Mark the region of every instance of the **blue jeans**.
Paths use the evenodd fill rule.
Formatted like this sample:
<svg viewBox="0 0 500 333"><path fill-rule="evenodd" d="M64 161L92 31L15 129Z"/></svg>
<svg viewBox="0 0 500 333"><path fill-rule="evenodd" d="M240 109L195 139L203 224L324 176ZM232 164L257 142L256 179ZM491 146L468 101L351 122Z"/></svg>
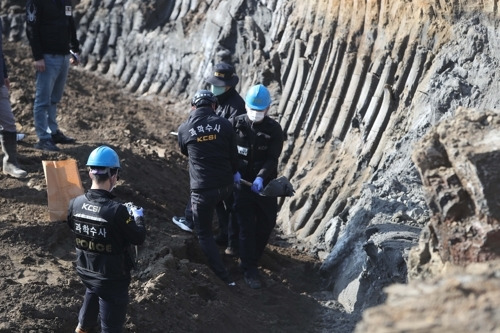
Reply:
<svg viewBox="0 0 500 333"><path fill-rule="evenodd" d="M210 267L218 277L224 281L228 282L229 275L225 267L222 259L220 255L218 247L213 236L212 227L213 214L218 203L228 198L231 194L233 190L233 184L231 184L220 188L201 190L191 191L191 204L195 229L198 239L201 248L207 258Z"/></svg>
<svg viewBox="0 0 500 333"><path fill-rule="evenodd" d="M62 98L69 68L69 55L62 55L44 54L45 66L45 72L36 72L36 88L34 104L34 121L36 133L40 140L51 139L51 132L54 133L58 130L58 126L56 118L57 114L56 106Z"/></svg>
<svg viewBox="0 0 500 333"><path fill-rule="evenodd" d="M110 288L96 288L87 286L83 304L79 313L79 324L81 328L88 330L97 326L99 313L101 318L101 333L118 333L122 332L123 326L126 320L126 313L128 302L128 289L110 290Z"/></svg>

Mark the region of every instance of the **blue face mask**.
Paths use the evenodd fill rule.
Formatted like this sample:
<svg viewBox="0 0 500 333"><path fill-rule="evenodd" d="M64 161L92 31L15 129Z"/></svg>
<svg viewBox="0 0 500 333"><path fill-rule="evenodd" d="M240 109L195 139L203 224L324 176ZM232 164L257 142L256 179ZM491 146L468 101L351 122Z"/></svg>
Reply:
<svg viewBox="0 0 500 333"><path fill-rule="evenodd" d="M217 96L221 95L226 92L226 87L224 86L217 86L211 85L211 90L214 95Z"/></svg>

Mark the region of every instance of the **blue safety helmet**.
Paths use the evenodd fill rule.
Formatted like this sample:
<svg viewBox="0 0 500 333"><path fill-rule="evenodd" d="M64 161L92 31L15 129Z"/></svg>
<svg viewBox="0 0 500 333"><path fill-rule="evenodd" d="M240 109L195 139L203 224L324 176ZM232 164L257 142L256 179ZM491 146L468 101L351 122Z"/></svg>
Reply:
<svg viewBox="0 0 500 333"><path fill-rule="evenodd" d="M107 146L100 146L92 151L89 157L86 165L89 167L95 167L112 168L110 169L116 168L120 168L120 163L119 158L116 152L111 148Z"/></svg>
<svg viewBox="0 0 500 333"><path fill-rule="evenodd" d="M246 95L245 102L250 109L259 111L267 109L271 103L271 97L269 92L267 88L261 84L257 84L259 85L252 86L249 90Z"/></svg>
<svg viewBox="0 0 500 333"><path fill-rule="evenodd" d="M217 99L213 93L211 91L207 90L200 90L196 92L191 101L191 105L197 107L197 108L203 106L211 106L212 104L216 104L218 103Z"/></svg>

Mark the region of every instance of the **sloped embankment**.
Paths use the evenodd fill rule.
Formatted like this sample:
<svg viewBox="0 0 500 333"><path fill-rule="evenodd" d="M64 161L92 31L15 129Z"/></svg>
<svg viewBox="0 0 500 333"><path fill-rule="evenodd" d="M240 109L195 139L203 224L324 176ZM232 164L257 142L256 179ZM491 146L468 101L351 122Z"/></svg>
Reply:
<svg viewBox="0 0 500 333"><path fill-rule="evenodd" d="M323 271L331 281L332 297L339 299L349 311L355 311L383 301L381 288L394 282L406 282L406 251L416 243L420 230L427 222L429 213L421 190L421 182L410 156L415 142L435 123L454 114L458 105L492 110L498 106L497 89L499 42L495 29L498 24L498 1L447 1L431 0L411 1L270 1L216 0L209 3L189 0L165 1L87 1L76 6L86 68L116 79L126 88L137 93L165 96L174 101L184 100L201 85L215 62L224 61L234 63L241 78L239 89L243 94L254 82L262 82L272 88L274 100L272 115L279 120L287 135L281 166L283 174L290 178L298 191L294 197L282 201L279 217L280 229L303 242L323 260ZM19 22L15 16L10 22Z"/></svg>
<svg viewBox="0 0 500 333"><path fill-rule="evenodd" d="M414 142L443 117L451 116L458 105L493 108L499 103L493 98L496 87L492 82L497 73L498 38L493 30L497 8L496 2L448 1L274 1L263 5L257 1L215 1L210 4L185 0L172 2L163 1L123 2L109 7L99 2L80 2L80 33L84 42L83 53L88 69L102 72L119 80L130 90L142 93L165 95L175 100L187 98L211 71L211 66L220 60L234 63L242 80L239 88L243 93L251 84L260 81L272 88L274 98L273 113L288 134L281 162L282 173L291 179L297 190L295 197L281 201L279 220L281 229L303 241L324 260L323 271L331 278L333 294L352 312L382 301L381 288L389 283L406 281L406 252L414 244L428 217L418 175L410 157Z"/></svg>

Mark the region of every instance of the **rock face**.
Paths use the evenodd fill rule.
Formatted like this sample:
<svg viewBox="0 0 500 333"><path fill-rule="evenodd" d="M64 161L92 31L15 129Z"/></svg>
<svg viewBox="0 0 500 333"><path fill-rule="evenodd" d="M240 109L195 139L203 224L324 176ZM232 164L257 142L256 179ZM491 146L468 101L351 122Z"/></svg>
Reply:
<svg viewBox="0 0 500 333"><path fill-rule="evenodd" d="M233 63L241 80L238 89L243 95L252 84L260 82L271 88L273 99L271 114L280 122L287 136L280 166L281 173L290 179L296 190L294 197L280 201L279 226L284 233L293 236L323 260L322 270L330 281L329 290L349 311L358 312L384 301L383 288L395 282L406 283L408 251L418 243L420 232L433 215L431 226L441 223L446 229L422 233L447 244L443 249L443 259L463 264L473 258L490 259L497 255L491 244L497 239L498 196L489 198L489 193L498 193L498 173L492 181L487 161L493 154L498 161L498 152L484 151L495 138L483 137L468 155L450 159L460 146L449 152L429 150L419 156L417 164L422 167L425 187L429 187L434 179L442 181L445 186L426 200L419 174L411 158L414 144L434 125L455 115L459 106L493 110L499 106L498 90L500 38L496 32L498 24L498 5L496 1L459 0L454 2L431 0L416 1L264 0L220 0L208 1L186 0L84 0L75 2L85 68L119 82L129 91L145 96L161 96L179 104L179 110L184 110L190 95L203 84L216 62L223 61ZM0 1L9 11L2 18L10 39L23 40L23 1ZM473 193L463 186L471 176L479 191ZM461 138L472 142L478 139L464 131ZM451 169L450 162L464 163L461 169ZM434 162L425 162L430 155L442 158ZM474 217L478 212L489 213L482 217Z"/></svg>
<svg viewBox="0 0 500 333"><path fill-rule="evenodd" d="M440 124L426 135L415 152L413 158L422 177L428 205L432 212L430 227L432 237L438 240L439 254L443 261L458 265L491 260L499 258L500 252L500 168L496 167L500 164L500 115L494 111L482 112L458 108L455 117Z"/></svg>
<svg viewBox="0 0 500 333"><path fill-rule="evenodd" d="M495 331L498 326L498 289L500 281L498 276L500 243L497 238L500 228L498 214L499 169L500 133L500 116L497 112L458 108L455 116L444 120L424 136L417 145L413 157L422 179L426 199L432 214L430 221L421 234L419 245L410 251L408 268L410 281L408 285L395 284L385 289L387 296L385 304L367 310L363 315L363 319L357 327L355 332L398 332L407 331L430 332L482 332Z"/></svg>
<svg viewBox="0 0 500 333"><path fill-rule="evenodd" d="M491 272L498 272L500 268L500 262L498 260L485 263L471 264L465 268L459 267L448 268L444 273L425 282L410 281L408 285L393 284L386 289L388 296L385 304L366 310L363 315L363 319L356 327L355 332L359 333L366 332L382 333L395 332L424 332L428 333L449 332L497 332L500 325L499 299L500 283L499 275Z"/></svg>

